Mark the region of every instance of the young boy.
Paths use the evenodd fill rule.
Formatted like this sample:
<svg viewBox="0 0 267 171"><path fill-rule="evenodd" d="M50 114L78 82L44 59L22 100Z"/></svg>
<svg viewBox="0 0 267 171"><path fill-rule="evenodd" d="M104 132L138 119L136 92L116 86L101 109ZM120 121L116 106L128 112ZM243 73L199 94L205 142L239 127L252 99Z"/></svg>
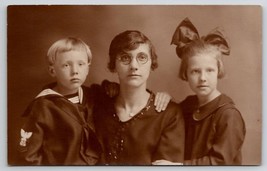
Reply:
<svg viewBox="0 0 267 171"><path fill-rule="evenodd" d="M28 107L24 113L28 120L21 129L21 136L19 147L24 165L92 165L96 164L102 151L100 143L96 137L92 114L93 106L99 100L105 100L99 98L105 98L102 88L98 85L92 85L91 88L83 86L89 71L89 66L92 60L92 55L88 46L80 39L70 37L59 40L52 45L48 51L47 57L48 67L50 75L56 79L56 82L48 85L40 92ZM158 110L164 109L170 98L159 92L157 105L159 108ZM112 92L107 82L103 82L103 87L107 92Z"/></svg>
<svg viewBox="0 0 267 171"><path fill-rule="evenodd" d="M92 58L91 52L89 48L82 40L75 38L65 38L55 42L48 51L47 58L49 71L50 75L56 79L56 82L48 85L41 91L30 105L29 105L24 114L28 119L21 130L20 150L25 164L32 165L92 165L96 163L101 150L100 145L95 135L94 126L92 122L92 107L97 90L94 90L97 86L86 87L82 86L87 76Z"/></svg>
<svg viewBox="0 0 267 171"><path fill-rule="evenodd" d="M178 27L173 37L173 43L177 45L176 52L178 57L182 59L180 67L179 77L189 83L190 88L194 91L196 95L187 97L181 104L185 121L185 158L184 165L241 165L242 161L241 149L244 141L246 131L244 122L242 116L237 108L236 108L232 99L219 91L217 88L217 81L224 76L224 66L221 58L224 55L229 55L230 51L228 44L221 31L216 29L205 37L200 38L196 29L187 17Z"/></svg>

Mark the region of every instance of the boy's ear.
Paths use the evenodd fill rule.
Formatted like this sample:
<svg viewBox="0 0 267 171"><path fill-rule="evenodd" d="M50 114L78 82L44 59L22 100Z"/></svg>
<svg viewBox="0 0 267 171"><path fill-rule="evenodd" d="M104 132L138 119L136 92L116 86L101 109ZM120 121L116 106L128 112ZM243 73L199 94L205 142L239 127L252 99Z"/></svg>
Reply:
<svg viewBox="0 0 267 171"><path fill-rule="evenodd" d="M55 77L55 70L53 66L49 66L48 68L49 74L53 77Z"/></svg>

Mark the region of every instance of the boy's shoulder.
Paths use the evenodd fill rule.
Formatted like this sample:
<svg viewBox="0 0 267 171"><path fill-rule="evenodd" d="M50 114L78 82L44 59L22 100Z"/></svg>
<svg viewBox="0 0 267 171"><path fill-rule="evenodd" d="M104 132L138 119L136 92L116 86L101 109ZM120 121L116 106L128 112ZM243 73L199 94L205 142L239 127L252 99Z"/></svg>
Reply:
<svg viewBox="0 0 267 171"><path fill-rule="evenodd" d="M44 96L38 97L32 100L28 106L26 108L23 114L22 115L22 116L26 116L30 113L32 112L30 111L36 111L47 110L48 107L53 105L53 103L55 99L56 96L56 98L59 96L53 95L46 95L48 96Z"/></svg>
<svg viewBox="0 0 267 171"><path fill-rule="evenodd" d="M26 108L22 116L26 116L34 110L44 110L48 108L49 106L53 106L55 101L59 98L63 98L63 96L56 92L51 89L51 87L54 83L46 85L43 88L35 97L29 104Z"/></svg>

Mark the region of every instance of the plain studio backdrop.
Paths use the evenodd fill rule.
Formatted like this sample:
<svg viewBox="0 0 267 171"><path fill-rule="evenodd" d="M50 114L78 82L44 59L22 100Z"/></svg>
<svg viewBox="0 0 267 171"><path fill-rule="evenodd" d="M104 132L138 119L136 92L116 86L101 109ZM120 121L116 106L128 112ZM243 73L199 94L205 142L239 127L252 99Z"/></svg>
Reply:
<svg viewBox="0 0 267 171"><path fill-rule="evenodd" d="M189 88L188 83L179 79L178 74L180 60L176 55L174 45L170 45L173 33L178 25L185 17L189 18L199 31L200 36L206 35L213 29L218 26L224 27L231 49L231 55L224 57L225 68L227 73L226 77L219 81L219 90L232 98L241 112L245 121L247 132L243 148L243 165L257 165L261 163L262 118L262 11L260 6L208 6L202 5L198 6L164 5L139 5L127 6L123 5L115 6L108 5L104 6L55 6L44 6L12 6L8 8L7 22L8 40L7 46L8 78L8 163L15 166L17 156L16 149L20 139L20 128L24 121L21 116L27 106L41 90L44 85L53 81L47 71L45 58L48 49L54 41L65 37L74 36L83 39L91 48L93 55L93 60L88 78L85 84L101 83L103 79L118 81L116 75L109 72L107 68L109 45L114 36L126 30L138 30L144 33L154 44L158 56L159 68L151 73L148 83L148 88L154 92L167 91L172 95L174 101L178 102L182 100L188 95L193 93Z"/></svg>

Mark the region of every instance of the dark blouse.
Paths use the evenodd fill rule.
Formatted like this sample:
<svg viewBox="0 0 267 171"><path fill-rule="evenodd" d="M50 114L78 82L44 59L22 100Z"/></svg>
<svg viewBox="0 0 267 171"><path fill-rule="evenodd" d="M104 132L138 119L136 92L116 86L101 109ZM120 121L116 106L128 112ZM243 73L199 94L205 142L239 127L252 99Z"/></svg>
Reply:
<svg viewBox="0 0 267 171"><path fill-rule="evenodd" d="M22 128L26 133L32 133L25 144L18 147L23 161L22 165L94 165L97 161L100 155L101 149L100 143L98 141L95 132L92 115L92 107L94 100L94 95L95 89L83 87L83 104L75 104L71 102L65 97L54 94L44 96L36 98L28 107L24 114L27 118L27 121Z"/></svg>
<svg viewBox="0 0 267 171"><path fill-rule="evenodd" d="M121 122L116 114L114 106L114 99L104 104L95 107L94 113L96 130L99 137L102 141L104 151L102 160L99 164L122 165L151 165L153 161L162 159L174 162L183 162L184 148L184 121L179 107L175 102L170 102L166 110L160 113L156 112L153 102L154 100L154 95L151 95L150 100L147 106L129 120L125 122Z"/></svg>
<svg viewBox="0 0 267 171"><path fill-rule="evenodd" d="M185 122L185 131L186 129L185 138L185 160L186 160L185 164L190 165L241 165L242 160L241 155L241 148L244 141L245 135L245 124L242 117L240 113L236 108L231 98L223 94L222 94L207 104L198 108L198 101L196 96L188 96L181 104L184 116Z"/></svg>

